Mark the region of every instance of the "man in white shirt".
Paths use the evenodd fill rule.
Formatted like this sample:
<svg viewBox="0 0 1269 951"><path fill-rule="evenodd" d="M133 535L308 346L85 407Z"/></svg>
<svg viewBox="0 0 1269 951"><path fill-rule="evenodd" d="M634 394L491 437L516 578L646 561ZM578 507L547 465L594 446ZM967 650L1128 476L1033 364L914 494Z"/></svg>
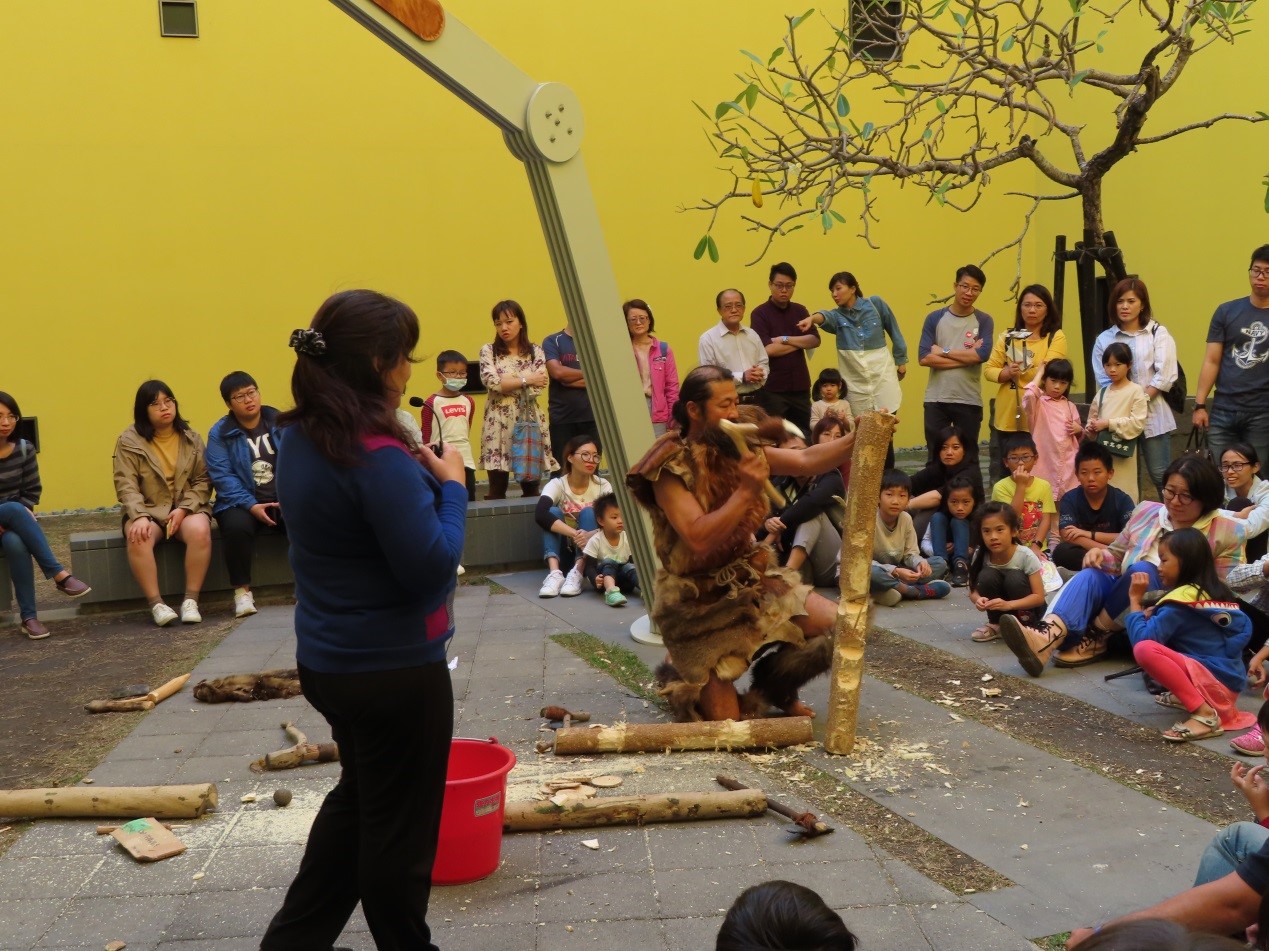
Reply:
<svg viewBox="0 0 1269 951"><path fill-rule="evenodd" d="M735 383L741 403L759 403L758 395L769 371L769 358L761 339L753 329L742 325L746 307L744 295L738 289L725 289L716 296L716 306L721 321L700 336L698 344L698 357L701 365L712 364L730 371Z"/></svg>

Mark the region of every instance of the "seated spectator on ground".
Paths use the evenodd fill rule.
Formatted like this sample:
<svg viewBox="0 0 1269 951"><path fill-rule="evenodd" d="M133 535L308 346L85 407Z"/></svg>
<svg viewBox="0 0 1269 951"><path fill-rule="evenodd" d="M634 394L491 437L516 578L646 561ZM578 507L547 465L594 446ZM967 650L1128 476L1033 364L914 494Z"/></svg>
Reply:
<svg viewBox="0 0 1269 951"><path fill-rule="evenodd" d="M221 381L220 392L229 412L210 428L206 452L207 471L216 494L212 510L219 527L229 581L233 587L235 617L242 618L256 613L251 584L251 570L257 532L285 532L276 487L276 449L274 434L278 412L274 407L264 405L256 382L247 372L235 371Z"/></svg>
<svg viewBox="0 0 1269 951"><path fill-rule="evenodd" d="M92 589L76 578L56 560L33 512L43 494L34 445L16 435L21 415L16 399L0 391L0 548L5 555L19 609L20 627L30 640L48 638L50 631L38 618L32 558L39 565L45 577L54 581L59 591L71 597L81 597Z"/></svg>
<svg viewBox="0 0 1269 951"><path fill-rule="evenodd" d="M909 505L919 537L929 534L930 550L935 557L948 558L950 545L952 571L950 581L953 586L964 586L968 580L968 567L971 545L977 544L971 537L969 519L973 512L984 500L981 469L976 461L968 457L964 434L953 424L939 431L937 451L934 459L912 477L912 496ZM951 511L952 483L954 479L968 480L971 504L966 509L964 492L960 493L956 516Z"/></svg>
<svg viewBox="0 0 1269 951"><path fill-rule="evenodd" d="M828 414L814 425L811 434L811 445L831 442L844 437L851 431L850 425L834 415ZM844 486L849 484L849 476L851 463L849 459L837 468Z"/></svg>
<svg viewBox="0 0 1269 951"><path fill-rule="evenodd" d="M1011 506L1004 502L988 501L974 513L975 533L980 543L969 570L969 597L975 608L986 613L987 621L971 633L971 639L981 644L1000 638L1000 620L1006 613L1023 624L1032 624L1045 603L1042 560L1034 551L1019 542L1020 519Z"/></svg>
<svg viewBox="0 0 1269 951"><path fill-rule="evenodd" d="M1216 835L1203 853L1195 881L1196 886L1219 879L1233 871L1250 856L1269 843L1269 776L1264 775L1265 765L1263 761L1248 768L1237 762L1231 769L1230 778L1233 785L1245 797L1255 821L1237 821L1227 826ZM1259 709L1255 731L1262 735L1269 726L1269 702L1265 702ZM1262 744L1261 757L1265 753Z"/></svg>
<svg viewBox="0 0 1269 951"><path fill-rule="evenodd" d="M1064 585L1052 603L1049 613L1035 626L1025 626L1002 618L1001 633L1030 676L1040 676L1050 656L1057 652L1056 665L1076 668L1104 658L1111 633L1122 630L1132 573L1145 572L1149 577L1149 589L1159 589L1159 541L1165 532L1192 527L1203 531L1213 552L1218 576L1223 580L1233 567L1243 563L1241 523L1219 513L1224 485L1215 466L1207 460L1191 456L1174 460L1166 469L1163 502L1139 502L1123 531L1107 549L1095 548L1086 553L1082 569Z"/></svg>
<svg viewBox="0 0 1269 951"><path fill-rule="evenodd" d="M1048 559L1047 546L1050 527L1057 512L1050 483L1031 473L1039 458L1034 438L1028 433L1019 433L1007 438L1005 462L1010 474L993 486L991 498L1011 505L1019 515L1020 527L1019 535L1021 542L1042 558Z"/></svg>
<svg viewBox="0 0 1269 951"><path fill-rule="evenodd" d="M1058 533L1061 540L1052 552L1052 559L1059 566L1071 571L1080 571L1087 550L1107 548L1120 534L1132 514L1134 503L1127 493L1111 484L1115 459L1105 447L1096 442L1086 441L1080 445L1075 457L1074 467L1077 485L1062 496L1059 506L1059 520Z"/></svg>
<svg viewBox="0 0 1269 951"><path fill-rule="evenodd" d="M816 586L832 586L838 583L841 548L841 507L835 500L845 495L841 474L836 467L813 476L782 477L781 484L791 501L780 512L769 517L764 523L765 537L769 538L781 553L781 564L800 572L806 582ZM790 430L781 444L781 448L804 450L807 444L803 438Z"/></svg>
<svg viewBox="0 0 1269 951"><path fill-rule="evenodd" d="M134 424L121 433L113 453L114 484L123 515L123 528L127 543L129 567L150 607L154 624L163 627L179 617L182 623L199 623L202 619L197 602L211 557L210 510L211 483L206 468L204 442L182 417L171 389L163 381L148 380L139 387L134 402ZM185 544L185 588L179 615L161 599L154 548L167 539L176 539Z"/></svg>
<svg viewBox="0 0 1269 951"><path fill-rule="evenodd" d="M1269 543L1269 483L1259 477L1261 465L1255 450L1249 443L1235 442L1223 452L1218 464L1226 485L1223 509L1226 514L1244 521L1246 544L1245 556L1247 561L1254 561L1265 556Z"/></svg>
<svg viewBox="0 0 1269 951"><path fill-rule="evenodd" d="M627 604L626 593L635 593L639 588L637 572L633 562L631 548L624 529L624 522L616 495L602 495L593 503L592 508L598 529L591 537L583 549L581 560L583 574L603 597L609 606L621 607Z"/></svg>
<svg viewBox="0 0 1269 951"><path fill-rule="evenodd" d="M748 888L740 894L727 913L716 939L715 951L790 951L795 948L804 951L854 951L857 940L838 914L830 909L816 892L802 885L782 880L773 880Z"/></svg>
<svg viewBox="0 0 1269 951"><path fill-rule="evenodd" d="M599 451L594 439L588 435L577 435L565 445L561 459L562 474L546 482L537 503L534 519L543 532L544 555L548 569L548 574L539 591L539 597L548 598L558 596L572 597L581 593L583 580L582 565L576 559L599 528L592 507L596 499L613 491L609 481L595 475L599 462ZM562 569L571 566L566 578Z"/></svg>
<svg viewBox="0 0 1269 951"><path fill-rule="evenodd" d="M1262 624L1269 606L1269 557L1262 557L1255 562L1232 567L1226 577L1226 583L1238 598L1243 610L1252 622L1252 636L1249 648L1255 652L1248 662L1248 679L1252 687L1265 689L1269 699L1265 664L1269 659L1269 642L1264 639ZM1263 756L1266 751L1263 732L1259 724L1246 733L1231 740L1230 747L1237 753L1252 756Z"/></svg>
<svg viewBox="0 0 1269 951"><path fill-rule="evenodd" d="M890 607L897 605L901 600L944 599L952 588L943 578L947 572L946 560L937 556L926 559L922 557L911 517L907 511L911 490L911 480L905 473L892 469L883 473L874 537L870 587L874 603Z"/></svg>
<svg viewBox="0 0 1269 951"><path fill-rule="evenodd" d="M1159 543L1158 587L1149 610L1143 604L1152 580L1146 572L1133 573L1129 591L1130 610L1125 622L1135 661L1165 690L1155 698L1158 704L1186 711L1189 717L1161 734L1169 742L1186 742L1219 736L1227 729L1243 729L1253 724L1254 717L1236 708L1237 699L1247 680L1247 668L1242 655L1250 635L1250 624L1228 587L1217 577L1214 561L1205 535L1193 527L1165 533Z"/></svg>

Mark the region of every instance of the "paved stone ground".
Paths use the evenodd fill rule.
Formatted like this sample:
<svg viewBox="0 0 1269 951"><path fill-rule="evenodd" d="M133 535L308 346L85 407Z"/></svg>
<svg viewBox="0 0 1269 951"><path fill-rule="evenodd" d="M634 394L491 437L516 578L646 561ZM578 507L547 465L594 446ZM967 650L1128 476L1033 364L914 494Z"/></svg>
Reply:
<svg viewBox="0 0 1269 951"><path fill-rule="evenodd" d="M443 949L607 948L696 949L710 946L725 908L742 888L775 877L798 881L817 889L872 949L1020 949L1029 941L1149 902L1188 886L1197 855L1215 827L974 722L953 722L946 709L877 682L867 682L860 713L861 735L878 742L929 742L933 757L880 781L851 761L811 749L799 755L1017 883L993 893L955 896L846 829L808 843L790 843L778 818L507 836L498 872L479 883L434 889L430 919ZM302 700L202 706L185 691L153 710L90 776L96 785L215 781L221 794L219 812L177 830L190 851L167 861L140 866L94 832L92 821L40 821L0 861L0 949L98 948L121 939L132 949L253 949L297 866L309 824L338 767L323 764L280 776L256 776L246 767L263 752L284 745L279 723L291 718L316 741L328 738L324 721ZM593 767L533 753L545 701L589 710L598 722L660 719L660 713L546 638L555 631L582 630L624 645L654 663L661 652L630 642L627 627L640 613L637 600L624 610L609 609L596 597L537 600L538 572L498 577L511 593L464 586L457 597L458 633L453 646L457 736L498 738L519 757L508 797L523 797L546 775ZM624 776L623 791L710 790L719 770L797 803L796 780L779 789L742 754L633 755L602 761L602 769ZM293 664L291 608L269 606L237 628L193 673L197 679ZM1002 645L972 645L966 634L977 618L962 600L878 610L877 623L1014 674L1017 664ZM1167 720L1132 678L1103 687L1101 665L1090 670L1046 673L1043 684L1158 727ZM360 950L374 947L360 913L351 921L341 942ZM268 796L283 784L296 794L291 807L278 810ZM821 683L806 698L823 708L828 690Z"/></svg>

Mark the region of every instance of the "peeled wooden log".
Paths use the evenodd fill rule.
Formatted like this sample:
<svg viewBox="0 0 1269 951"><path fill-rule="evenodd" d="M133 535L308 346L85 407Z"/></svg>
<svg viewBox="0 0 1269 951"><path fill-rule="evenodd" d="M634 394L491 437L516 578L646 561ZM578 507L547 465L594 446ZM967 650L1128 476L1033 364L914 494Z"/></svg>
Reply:
<svg viewBox="0 0 1269 951"><path fill-rule="evenodd" d="M860 689L871 606L870 585L871 560L881 480L886 456L896 420L891 414L871 412L861 417L856 428L843 527L840 572L840 598L837 615L824 746L829 753L849 754L855 746Z"/></svg>
<svg viewBox="0 0 1269 951"><path fill-rule="evenodd" d="M565 828L689 821L725 818L754 817L762 815L767 810L767 800L761 789L721 792L643 795L588 799L561 806L549 801L527 801L507 803L504 815L504 830L510 832L551 830Z"/></svg>
<svg viewBox="0 0 1269 951"><path fill-rule="evenodd" d="M708 750L725 750L784 747L813 741L813 723L808 716L737 721L730 720L659 724L638 724L628 723L605 727L560 729L555 734L554 752L558 755L568 755L618 752Z"/></svg>
<svg viewBox="0 0 1269 951"><path fill-rule="evenodd" d="M339 761L339 752L337 744L333 742L316 744L309 743L305 734L292 723L284 721L281 725L287 736L293 743L292 747L269 753L252 763L250 768L256 772L295 768L310 762L332 762Z"/></svg>
<svg viewBox="0 0 1269 951"><path fill-rule="evenodd" d="M115 700L94 700L85 705L85 709L90 713L117 712L135 712L148 710L179 691L191 677L189 673L170 680L156 689L140 697Z"/></svg>
<svg viewBox="0 0 1269 951"><path fill-rule="evenodd" d="M0 816L40 818L49 817L133 817L144 816L162 819L179 819L196 818L215 808L218 800L216 786L210 783L180 785L128 787L79 787L0 790Z"/></svg>

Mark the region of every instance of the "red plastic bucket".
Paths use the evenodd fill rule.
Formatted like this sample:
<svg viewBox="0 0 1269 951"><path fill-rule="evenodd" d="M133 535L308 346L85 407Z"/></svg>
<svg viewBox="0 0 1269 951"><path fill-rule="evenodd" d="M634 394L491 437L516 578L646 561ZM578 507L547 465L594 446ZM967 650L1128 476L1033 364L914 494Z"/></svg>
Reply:
<svg viewBox="0 0 1269 951"><path fill-rule="evenodd" d="M451 744L437 853L431 878L434 884L462 884L483 878L493 873L499 864L505 805L506 776L516 763L515 754L492 738L485 740L454 738Z"/></svg>

